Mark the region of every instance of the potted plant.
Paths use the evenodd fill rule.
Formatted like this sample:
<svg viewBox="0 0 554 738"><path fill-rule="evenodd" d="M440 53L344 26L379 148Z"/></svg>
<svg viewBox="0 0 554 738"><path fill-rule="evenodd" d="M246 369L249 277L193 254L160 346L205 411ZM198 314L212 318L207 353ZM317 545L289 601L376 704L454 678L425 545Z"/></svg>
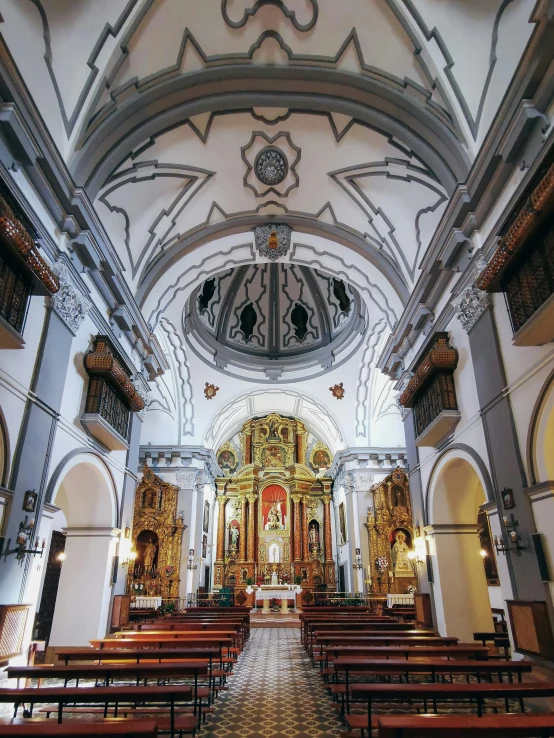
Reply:
<svg viewBox="0 0 554 738"><path fill-rule="evenodd" d="M302 578L300 575L296 575L294 578L294 584L298 586L299 584L300 586L302 582Z"/></svg>

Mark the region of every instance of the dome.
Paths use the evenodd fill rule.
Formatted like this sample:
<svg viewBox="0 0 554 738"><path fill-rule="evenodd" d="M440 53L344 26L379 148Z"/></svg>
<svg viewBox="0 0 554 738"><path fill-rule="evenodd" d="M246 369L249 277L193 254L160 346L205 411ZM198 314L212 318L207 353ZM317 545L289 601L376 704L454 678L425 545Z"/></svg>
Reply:
<svg viewBox="0 0 554 738"><path fill-rule="evenodd" d="M221 370L234 366L265 374L268 379L283 379L288 372L307 372L311 376L349 357L356 348L365 330L363 303L355 289L344 281L308 267L282 263L265 263L230 269L206 280L191 294L185 313L184 326L188 341L200 356L211 359Z"/></svg>

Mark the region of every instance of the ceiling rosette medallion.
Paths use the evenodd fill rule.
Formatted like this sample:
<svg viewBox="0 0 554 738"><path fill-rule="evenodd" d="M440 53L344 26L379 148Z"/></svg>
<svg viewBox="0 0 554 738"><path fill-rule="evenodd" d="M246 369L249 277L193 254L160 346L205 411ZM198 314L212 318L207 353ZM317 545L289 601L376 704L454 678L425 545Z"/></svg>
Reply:
<svg viewBox="0 0 554 738"><path fill-rule="evenodd" d="M289 132L279 132L273 138L260 131L254 131L250 140L241 150L241 155L246 167L246 172L243 179L244 186L252 190L256 197L263 197L272 193L280 197L287 197L290 191L299 186L299 179L296 169L301 157L301 149L293 144Z"/></svg>
<svg viewBox="0 0 554 738"><path fill-rule="evenodd" d="M292 230L288 225L282 224L269 224L255 227L255 241L258 252L261 257L273 261L286 256L290 248Z"/></svg>

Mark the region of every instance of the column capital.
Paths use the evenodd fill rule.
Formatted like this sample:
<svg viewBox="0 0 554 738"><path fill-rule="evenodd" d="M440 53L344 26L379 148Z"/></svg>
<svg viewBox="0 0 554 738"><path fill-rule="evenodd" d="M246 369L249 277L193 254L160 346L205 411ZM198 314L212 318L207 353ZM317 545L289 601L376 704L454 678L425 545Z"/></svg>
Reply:
<svg viewBox="0 0 554 738"><path fill-rule="evenodd" d="M301 494L295 493L290 495L292 500L295 504L299 504L303 498L303 497Z"/></svg>
<svg viewBox="0 0 554 738"><path fill-rule="evenodd" d="M73 335L76 335L81 325L92 306L91 302L80 292L76 289L71 278L69 269L63 261L59 261L52 266L52 270L59 280L60 285L60 289L49 298L50 305L69 329Z"/></svg>
<svg viewBox="0 0 554 738"><path fill-rule="evenodd" d="M224 506L227 502L229 498L224 494L218 494L216 498L218 503L222 506Z"/></svg>
<svg viewBox="0 0 554 738"><path fill-rule="evenodd" d="M257 494L247 494L246 497L250 505L253 505L257 499Z"/></svg>
<svg viewBox="0 0 554 738"><path fill-rule="evenodd" d="M324 494L321 498L324 504L327 505L333 500L332 495L328 494Z"/></svg>
<svg viewBox="0 0 554 738"><path fill-rule="evenodd" d="M469 333L478 320L488 307L492 304L490 295L486 292L478 288L474 280L470 284L465 287L458 297L452 300L452 304L456 312L457 317L466 333ZM476 279L484 267L484 262L478 262L474 275Z"/></svg>

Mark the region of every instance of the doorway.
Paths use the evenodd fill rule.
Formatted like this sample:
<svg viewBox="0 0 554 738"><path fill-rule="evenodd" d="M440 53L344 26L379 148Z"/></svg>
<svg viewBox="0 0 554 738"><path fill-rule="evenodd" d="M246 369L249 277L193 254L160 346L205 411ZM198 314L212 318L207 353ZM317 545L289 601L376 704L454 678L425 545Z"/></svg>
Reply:
<svg viewBox="0 0 554 738"><path fill-rule="evenodd" d="M339 588L339 592L346 592L345 575L345 567L344 565L340 565L338 570Z"/></svg>
<svg viewBox="0 0 554 738"><path fill-rule="evenodd" d="M66 540L66 535L58 531L53 531L49 550L43 587L39 610L36 615L34 635L34 639L43 640L48 644L52 627L57 594L62 569Z"/></svg>

